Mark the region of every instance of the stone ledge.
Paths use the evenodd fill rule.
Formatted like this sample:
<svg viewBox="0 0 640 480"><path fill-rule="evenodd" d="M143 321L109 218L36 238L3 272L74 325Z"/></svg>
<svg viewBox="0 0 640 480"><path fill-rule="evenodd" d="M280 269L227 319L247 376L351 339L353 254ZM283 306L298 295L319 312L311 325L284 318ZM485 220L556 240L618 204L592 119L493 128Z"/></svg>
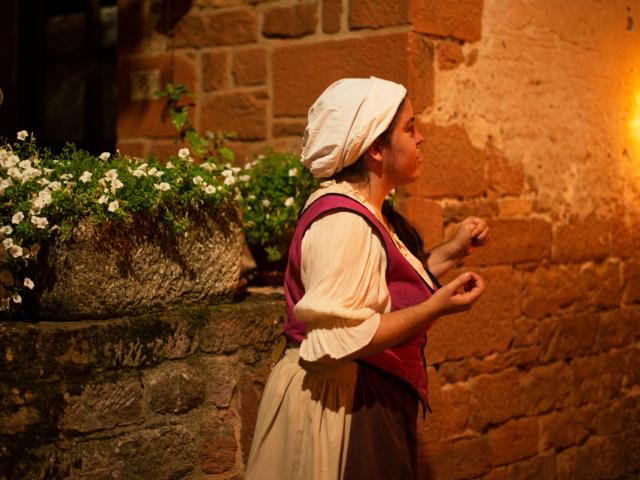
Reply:
<svg viewBox="0 0 640 480"><path fill-rule="evenodd" d="M248 293L243 301L236 303L169 310L165 312L128 317L105 321L17 323L7 322L0 324L0 369L3 373L3 382L21 384L27 381L48 381L70 373L89 374L94 371L110 371L125 368L152 367L164 361L188 357L198 351L210 353L231 353L241 348L253 348L259 351L269 350L273 340L280 331L285 314L284 295L276 289L265 293Z"/></svg>

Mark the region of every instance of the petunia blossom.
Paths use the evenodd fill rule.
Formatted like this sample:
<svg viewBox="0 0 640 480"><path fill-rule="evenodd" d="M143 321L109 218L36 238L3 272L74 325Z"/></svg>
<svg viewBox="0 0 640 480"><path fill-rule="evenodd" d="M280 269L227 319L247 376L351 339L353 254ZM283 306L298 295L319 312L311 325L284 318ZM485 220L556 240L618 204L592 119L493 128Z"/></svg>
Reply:
<svg viewBox="0 0 640 480"><path fill-rule="evenodd" d="M30 279L31 278L25 277L24 282L24 286L30 289L33 289L35 285L34 286L34 282Z"/></svg>
<svg viewBox="0 0 640 480"><path fill-rule="evenodd" d="M195 185L199 185L203 183L203 180L201 176L197 176L192 179L192 180Z"/></svg>
<svg viewBox="0 0 640 480"><path fill-rule="evenodd" d="M294 205L294 201L293 197L289 197L285 200L284 204L286 207L290 207Z"/></svg>
<svg viewBox="0 0 640 480"><path fill-rule="evenodd" d="M167 191L170 189L170 185L169 184L165 182L162 182L158 184L154 184L154 188L161 191Z"/></svg>
<svg viewBox="0 0 640 480"><path fill-rule="evenodd" d="M11 226L7 225L0 227L0 234L5 235L9 235L13 232L13 228Z"/></svg>
<svg viewBox="0 0 640 480"><path fill-rule="evenodd" d="M187 148L182 148L178 150L178 155L181 159L185 159L189 157L190 153L189 149Z"/></svg>
<svg viewBox="0 0 640 480"><path fill-rule="evenodd" d="M102 204L104 204L108 202L108 200L109 200L107 195L103 195L98 199L97 203Z"/></svg>
<svg viewBox="0 0 640 480"><path fill-rule="evenodd" d="M36 228L40 229L44 229L48 224L49 223L47 218L34 215L32 215L30 220L32 224L36 226Z"/></svg>
<svg viewBox="0 0 640 480"><path fill-rule="evenodd" d="M14 293L13 295L12 293L11 299L12 299L14 303L18 304L22 303L22 299L20 295L16 293Z"/></svg>
<svg viewBox="0 0 640 480"><path fill-rule="evenodd" d="M113 200L115 201L110 202L108 206L108 211L113 212L114 212L119 208L119 204L118 200Z"/></svg>
<svg viewBox="0 0 640 480"><path fill-rule="evenodd" d="M28 134L29 133L25 130L22 130L17 132L17 138L18 140L23 141L27 138Z"/></svg>
<svg viewBox="0 0 640 480"><path fill-rule="evenodd" d="M15 257L19 257L23 255L23 251L21 247L17 245L13 244L15 245L11 245L8 249L9 253L15 258Z"/></svg>
<svg viewBox="0 0 640 480"><path fill-rule="evenodd" d="M11 221L12 223L17 225L18 224L23 220L25 216L24 216L23 212L19 211L12 216L12 220Z"/></svg>
<svg viewBox="0 0 640 480"><path fill-rule="evenodd" d="M85 170L79 178L79 180L83 183L87 183L91 180L92 174L92 172L86 171Z"/></svg>
<svg viewBox="0 0 640 480"><path fill-rule="evenodd" d="M290 177L294 177L297 176L298 171L297 168L291 168L288 172L288 176Z"/></svg>
<svg viewBox="0 0 640 480"><path fill-rule="evenodd" d="M212 185L208 185L204 188L204 192L207 194L212 194L216 192L216 187Z"/></svg>
<svg viewBox="0 0 640 480"><path fill-rule="evenodd" d="M100 154L99 157L102 161L106 161L110 158L111 154L108 152L104 152Z"/></svg>

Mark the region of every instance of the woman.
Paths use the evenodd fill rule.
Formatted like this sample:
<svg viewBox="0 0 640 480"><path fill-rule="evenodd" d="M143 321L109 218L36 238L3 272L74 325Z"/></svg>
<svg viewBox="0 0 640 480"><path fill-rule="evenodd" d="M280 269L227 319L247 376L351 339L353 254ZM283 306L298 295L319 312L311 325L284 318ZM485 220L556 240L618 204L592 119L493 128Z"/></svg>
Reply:
<svg viewBox="0 0 640 480"><path fill-rule="evenodd" d="M418 146L424 138L415 130L413 110L402 85L372 77L368 79L343 79L329 86L311 107L303 142L302 162L316 177L328 179L310 196L301 215L290 248L285 283L289 319L284 323L289 346L272 371L263 392L247 470L247 479L394 479L417 478L416 420L419 404L428 408L425 366L423 352L427 331L440 316L469 309L485 289L481 277L468 271L441 288L435 278L450 269L458 258L490 239L489 228L478 218L466 219L452 240L434 249L424 261L421 241L415 230L384 201L392 189L414 181L422 174Z"/></svg>

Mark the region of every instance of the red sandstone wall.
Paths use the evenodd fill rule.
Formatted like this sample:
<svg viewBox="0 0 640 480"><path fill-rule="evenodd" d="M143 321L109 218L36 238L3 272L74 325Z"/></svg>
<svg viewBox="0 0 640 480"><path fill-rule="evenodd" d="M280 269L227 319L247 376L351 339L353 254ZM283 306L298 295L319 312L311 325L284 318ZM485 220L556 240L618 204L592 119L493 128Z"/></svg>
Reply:
<svg viewBox="0 0 640 480"><path fill-rule="evenodd" d="M639 45L637 28L629 27L629 19L640 21L640 10L621 1L583 6L547 0L515 3L498 0L361 0L285 1L198 0L176 23L171 38L152 28L161 18L149 2L119 1L121 24L119 148L136 153L174 149L171 127L159 124L159 103L129 101L129 74L138 70L159 69L163 80L185 81L198 95L195 123L201 129L235 129L239 134L238 151L247 155L267 145L297 149L307 107L322 89L339 77L377 75L407 84L426 139L423 146L424 176L401 193L401 206L417 224L430 246L436 244L468 214L488 218L495 237L492 244L465 263L486 278L489 289L471 313L443 319L431 330L428 347L431 400L434 412L421 427L423 469L430 479L503 478L614 478L640 471L640 220L639 152L632 147L623 129L633 86L628 81L634 42Z"/></svg>

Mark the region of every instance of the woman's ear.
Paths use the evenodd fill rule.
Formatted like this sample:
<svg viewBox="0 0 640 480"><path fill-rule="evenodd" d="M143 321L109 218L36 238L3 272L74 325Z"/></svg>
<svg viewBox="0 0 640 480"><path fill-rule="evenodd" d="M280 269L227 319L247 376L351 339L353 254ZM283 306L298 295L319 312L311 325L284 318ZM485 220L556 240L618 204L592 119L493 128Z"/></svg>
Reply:
<svg viewBox="0 0 640 480"><path fill-rule="evenodd" d="M368 156L376 163L382 163L383 153L383 147L380 142L376 140L368 147L367 152Z"/></svg>

